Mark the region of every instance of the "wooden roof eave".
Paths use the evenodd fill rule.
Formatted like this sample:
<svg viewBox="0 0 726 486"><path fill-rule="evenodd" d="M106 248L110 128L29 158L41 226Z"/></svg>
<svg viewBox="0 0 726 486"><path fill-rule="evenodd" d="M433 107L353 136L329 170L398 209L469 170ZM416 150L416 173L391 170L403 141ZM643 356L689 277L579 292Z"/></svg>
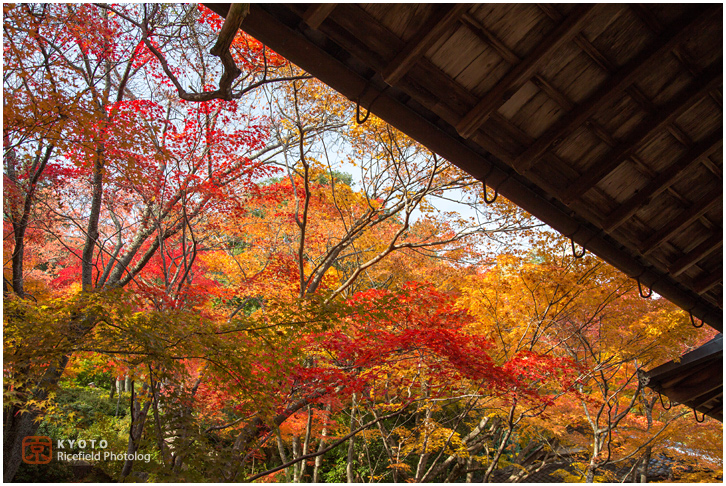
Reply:
<svg viewBox="0 0 726 486"><path fill-rule="evenodd" d="M273 14L275 5L252 4L249 15L244 20L242 28L251 35L352 100L358 99L361 105L367 107L375 99L371 110L379 117L424 145L491 187L496 187L499 193L571 239L633 278L715 328L722 332L723 311L704 301L698 294L686 289L666 274L642 263L620 244L588 222L575 216L565 204L550 197L526 176L517 173L489 153L483 153L477 145L460 137L454 128L439 118L436 124L428 121L439 117L431 113L422 114L422 109L413 110L395 96L395 88L386 91L387 85L379 74L369 79L357 67L337 58L311 40L315 34L300 19ZM209 8L224 17L230 4L208 4ZM326 12L318 9L310 13L317 25L324 20Z"/></svg>
<svg viewBox="0 0 726 486"><path fill-rule="evenodd" d="M712 340L700 347L684 355L677 361L670 361L649 371L639 373L639 377L642 383L662 395L666 396L672 402L679 403L722 422L723 420L723 335L719 334Z"/></svg>

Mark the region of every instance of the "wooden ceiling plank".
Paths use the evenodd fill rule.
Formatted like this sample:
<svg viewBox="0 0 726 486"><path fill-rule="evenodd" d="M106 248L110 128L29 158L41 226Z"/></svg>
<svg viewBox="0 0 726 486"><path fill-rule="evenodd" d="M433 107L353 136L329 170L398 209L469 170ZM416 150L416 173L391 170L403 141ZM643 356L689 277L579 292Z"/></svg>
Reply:
<svg viewBox="0 0 726 486"><path fill-rule="evenodd" d="M723 108L722 90L716 89L714 90L713 90L709 93L711 97L717 105L721 108Z"/></svg>
<svg viewBox="0 0 726 486"><path fill-rule="evenodd" d="M335 8L337 4L333 3L324 3L322 4L315 4L307 9L302 16L303 21L310 27L316 30L322 23L332 12Z"/></svg>
<svg viewBox="0 0 726 486"><path fill-rule="evenodd" d="M461 22L486 44L488 45L498 53L503 60L512 65L520 64L521 60L517 55L488 30L475 18L470 13L466 13L461 17Z"/></svg>
<svg viewBox="0 0 726 486"><path fill-rule="evenodd" d="M697 406L705 407L706 406L711 405L710 408L713 409L719 404L715 403L709 403L715 401L722 400L723 396L723 386L718 387L718 386L713 389L693 397L693 401L697 403Z"/></svg>
<svg viewBox="0 0 726 486"><path fill-rule="evenodd" d="M637 127L627 140L606 157L607 159L594 165L573 182L570 190L561 196L566 205L580 197L636 152L643 145L690 108L711 89L722 82L723 73L720 59L704 71L704 75L685 88L675 97Z"/></svg>
<svg viewBox="0 0 726 486"><path fill-rule="evenodd" d="M659 34L663 31L664 27L661 23L650 10L648 6L644 4L634 4L629 6L634 12L649 29L656 34Z"/></svg>
<svg viewBox="0 0 726 486"><path fill-rule="evenodd" d="M663 390L663 394L667 396L673 401L680 403L702 403L699 398L705 396L707 397L714 393L718 394L717 390L723 387L723 374L714 373L707 375L707 378L699 383L694 383L685 377L676 387Z"/></svg>
<svg viewBox="0 0 726 486"><path fill-rule="evenodd" d="M563 16L552 4L544 4L538 3L537 6L542 12L555 22L559 22Z"/></svg>
<svg viewBox="0 0 726 486"><path fill-rule="evenodd" d="M709 8L693 19L684 23L674 26L663 33L658 40L625 65L616 73L597 91L575 109L564 116L544 133L535 143L515 159L514 164L515 169L521 173L526 173L542 154L551 148L582 124L600 108L613 100L657 59L674 48L686 39L714 14L714 9Z"/></svg>
<svg viewBox="0 0 726 486"><path fill-rule="evenodd" d="M695 291L700 295L707 292L722 282L723 268L719 268L704 277L703 277L695 282L693 286Z"/></svg>
<svg viewBox="0 0 726 486"><path fill-rule="evenodd" d="M394 85L410 70L413 65L423 57L431 46L453 26L471 5L465 4L448 4L443 11L435 11L414 36L387 66L382 73L382 77L387 84Z"/></svg>
<svg viewBox="0 0 726 486"><path fill-rule="evenodd" d="M657 107L643 92L640 88L635 85L630 85L625 91L643 110L649 113L656 111Z"/></svg>
<svg viewBox="0 0 726 486"><path fill-rule="evenodd" d="M575 38L575 42L582 51L586 54L603 70L607 72L612 72L616 70L616 66L604 55L582 34L578 34Z"/></svg>
<svg viewBox="0 0 726 486"><path fill-rule="evenodd" d="M698 219L715 205L721 202L723 194L722 188L720 187L711 191L684 211L677 217L644 241L640 248L641 255L648 255L660 245Z"/></svg>
<svg viewBox="0 0 726 486"><path fill-rule="evenodd" d="M675 162L656 176L643 188L623 203L607 217L603 230L609 233L624 223L644 205L650 200L670 187L684 171L717 148L721 143L722 132L720 130L712 133L703 140L695 144Z"/></svg>
<svg viewBox="0 0 726 486"><path fill-rule="evenodd" d="M674 124L672 124L667 127L667 129L676 140L683 145L690 148L694 142L681 128Z"/></svg>
<svg viewBox="0 0 726 486"><path fill-rule="evenodd" d="M701 158L701 163L713 174L720 179L723 179L722 169L712 162L709 157Z"/></svg>
<svg viewBox="0 0 726 486"><path fill-rule="evenodd" d="M701 260L722 247L723 241L722 228L717 228L712 236L669 266L669 272L673 277L677 277L696 264Z"/></svg>
<svg viewBox="0 0 726 486"><path fill-rule="evenodd" d="M571 40L578 32L589 17L594 8L594 4L577 6L572 13L561 23L521 62L512 68L477 104L455 127L462 137L469 138L486 120L492 111L496 110L505 102L528 80L533 76L536 72L548 59L554 53L565 43Z"/></svg>
<svg viewBox="0 0 726 486"><path fill-rule="evenodd" d="M532 82L559 105L562 108L567 111L571 110L575 105L561 92L556 88L547 80L538 74L532 78Z"/></svg>

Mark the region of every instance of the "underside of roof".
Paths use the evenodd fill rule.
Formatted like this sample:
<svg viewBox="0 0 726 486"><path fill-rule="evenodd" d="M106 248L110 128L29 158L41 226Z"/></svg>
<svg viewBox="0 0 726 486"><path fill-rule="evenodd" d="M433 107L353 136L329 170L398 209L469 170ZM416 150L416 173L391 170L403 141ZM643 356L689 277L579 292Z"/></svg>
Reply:
<svg viewBox="0 0 726 486"><path fill-rule="evenodd" d="M642 378L648 386L673 402L685 405L697 412L709 416L723 422L723 334L719 335L699 348L682 356L679 360L666 363L644 374Z"/></svg>
<svg viewBox="0 0 726 486"><path fill-rule="evenodd" d="M352 100L488 185L491 198L494 190L636 280L646 295L651 289L722 332L722 5L672 4L623 5L619 4L252 4L242 29ZM230 4L208 4L211 9L224 16Z"/></svg>

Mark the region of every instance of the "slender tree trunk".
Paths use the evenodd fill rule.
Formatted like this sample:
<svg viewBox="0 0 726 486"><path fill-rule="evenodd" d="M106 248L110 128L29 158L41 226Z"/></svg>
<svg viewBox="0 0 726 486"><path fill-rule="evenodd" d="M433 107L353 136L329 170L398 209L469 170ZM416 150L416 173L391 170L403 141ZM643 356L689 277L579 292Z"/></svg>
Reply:
<svg viewBox="0 0 726 486"><path fill-rule="evenodd" d="M514 420L514 415L517 405L516 399L511 407L507 422L507 429L501 442L490 465L486 471L482 482L489 482L491 475L496 467L501 456L507 445L516 424Z"/></svg>
<svg viewBox="0 0 726 486"><path fill-rule="evenodd" d="M415 477L415 482L421 482L422 478L426 471L426 466L428 459L430 455L427 451L428 441L429 435L427 429L428 423L431 418L432 413L430 407L426 408L426 413L424 421L424 434L425 434L422 447L422 452L419 458L416 470Z"/></svg>
<svg viewBox="0 0 726 486"><path fill-rule="evenodd" d="M354 441L355 437L354 436L349 439L347 455L346 472L347 482L350 483L354 482L353 464L354 448ZM350 433L354 430L355 417L356 409L356 395L355 392L352 396L351 416L350 425Z"/></svg>
<svg viewBox="0 0 726 486"><path fill-rule="evenodd" d="M648 483L648 470L652 452L652 448L649 444L645 449L643 456L642 463L639 469L639 476L638 481L641 483Z"/></svg>
<svg viewBox="0 0 726 486"><path fill-rule="evenodd" d="M91 291L94 285L93 278L93 273L94 265L93 258L97 241L99 236L98 226L103 196L103 191L104 147L100 145L96 153L93 170L91 209L86 234L86 240L82 255L82 287L84 291Z"/></svg>
<svg viewBox="0 0 726 486"><path fill-rule="evenodd" d="M115 417L118 417L120 402L123 390L123 382L117 378L116 382L117 400L116 409L115 413Z"/></svg>
<svg viewBox="0 0 726 486"><path fill-rule="evenodd" d="M326 444L326 439L328 428L328 418L331 411L331 405L332 404L328 403L325 408L324 424L322 429L320 442L317 451L319 453L325 448ZM315 463L313 472L313 476L312 483L318 483L320 479L319 474L323 459L323 453L315 458Z"/></svg>
<svg viewBox="0 0 726 486"><path fill-rule="evenodd" d="M308 417L306 427L306 429L301 455L306 456L308 452L310 442L312 427L313 411L310 404L308 407ZM298 473L297 482L302 482L303 477L306 471L306 461L302 461L298 464L300 465Z"/></svg>
<svg viewBox="0 0 726 486"><path fill-rule="evenodd" d="M136 398L134 392L134 384L132 380L131 385L131 401L130 410L132 422L129 431L129 436L127 452L129 456L133 456L138 450L145 423L152 400L148 400L142 409ZM130 457L125 460L121 475L121 479L127 477L131 472L134 462Z"/></svg>
<svg viewBox="0 0 726 486"><path fill-rule="evenodd" d="M300 450L300 439L298 435L293 435L292 440L292 456L293 460L297 459L301 455ZM293 482L299 482L300 462L293 464Z"/></svg>
<svg viewBox="0 0 726 486"><path fill-rule="evenodd" d="M279 428L280 427L275 427L274 431L276 436L278 449L280 456L282 464L287 464L288 460L284 445ZM285 469L286 481L288 483L292 482L292 477L291 470L289 467Z"/></svg>

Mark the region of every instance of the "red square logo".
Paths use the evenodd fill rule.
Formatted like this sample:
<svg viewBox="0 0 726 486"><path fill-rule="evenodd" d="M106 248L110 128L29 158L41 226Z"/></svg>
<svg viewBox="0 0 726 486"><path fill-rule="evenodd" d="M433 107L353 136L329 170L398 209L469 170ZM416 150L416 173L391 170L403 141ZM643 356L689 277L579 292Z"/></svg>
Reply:
<svg viewBox="0 0 726 486"><path fill-rule="evenodd" d="M23 449L22 454L22 460L29 464L46 464L50 462L52 458L52 443L50 437L44 436L28 436L23 439L22 444Z"/></svg>

